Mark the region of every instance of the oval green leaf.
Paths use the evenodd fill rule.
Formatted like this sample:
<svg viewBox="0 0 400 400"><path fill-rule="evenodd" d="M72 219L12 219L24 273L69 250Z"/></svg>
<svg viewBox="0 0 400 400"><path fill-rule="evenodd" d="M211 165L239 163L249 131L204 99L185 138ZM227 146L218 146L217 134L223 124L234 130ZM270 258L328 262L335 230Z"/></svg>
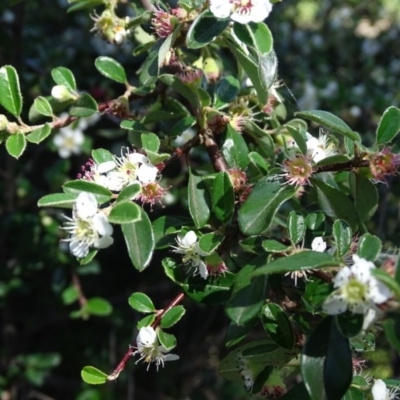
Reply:
<svg viewBox="0 0 400 400"><path fill-rule="evenodd" d="M41 96L38 96L34 101L34 105L39 113L45 116L47 116L52 117L53 113L52 107L47 99Z"/></svg>
<svg viewBox="0 0 400 400"><path fill-rule="evenodd" d="M387 143L391 141L398 133L400 130L400 109L396 107L392 106L385 110L379 123L378 128L376 134L376 141L378 144Z"/></svg>
<svg viewBox="0 0 400 400"><path fill-rule="evenodd" d="M59 85L61 85L67 87L71 92L75 92L76 90L76 83L75 78L72 72L72 71L67 68L63 67L57 67L52 70L51 73L53 80Z"/></svg>
<svg viewBox="0 0 400 400"><path fill-rule="evenodd" d="M210 203L209 195L201 176L197 175L193 170L189 169L189 182L188 191L189 211L197 228L202 228L208 221L210 214L209 202Z"/></svg>
<svg viewBox="0 0 400 400"><path fill-rule="evenodd" d="M144 313L151 313L155 311L156 311L155 307L151 299L145 294L140 292L135 292L137 293L134 293L129 297L128 302L131 307L139 312Z"/></svg>
<svg viewBox="0 0 400 400"><path fill-rule="evenodd" d="M161 323L160 324L162 328L169 328L175 324L182 318L185 313L185 310L183 306L179 305L174 307L173 307L166 312L161 319Z"/></svg>
<svg viewBox="0 0 400 400"><path fill-rule="evenodd" d="M357 254L361 257L367 260L372 262L376 260L380 254L382 249L382 243L380 239L376 236L372 235L366 232L360 239L358 245Z"/></svg>
<svg viewBox="0 0 400 400"><path fill-rule="evenodd" d="M352 241L352 232L350 227L347 222L339 219L334 222L332 232L336 243L337 249L337 257L341 257L345 255L349 249Z"/></svg>
<svg viewBox="0 0 400 400"><path fill-rule="evenodd" d="M122 65L111 57L101 56L95 59L95 66L100 73L106 77L120 83L124 84L127 80L125 71Z"/></svg>
<svg viewBox="0 0 400 400"><path fill-rule="evenodd" d="M196 18L190 26L186 39L187 43L187 47L193 49L197 49L205 46L215 39L218 36L229 26L230 20L228 19L220 20L214 17L214 15L208 10L206 10Z"/></svg>
<svg viewBox="0 0 400 400"><path fill-rule="evenodd" d="M213 207L213 210L218 219L223 223L228 222L232 215L234 210L234 203L235 199L233 186L229 174L225 171L220 171L217 175L214 181L211 195Z"/></svg>
<svg viewBox="0 0 400 400"><path fill-rule="evenodd" d="M296 116L310 120L318 123L354 141L360 141L360 137L358 133L354 132L345 122L336 116L326 111L320 110L313 110L311 111L303 111L295 113Z"/></svg>
<svg viewBox="0 0 400 400"><path fill-rule="evenodd" d="M136 204L128 201L123 201L125 202L116 203L111 210L108 218L110 223L121 224L128 224L133 223L137 221L141 218L141 211L140 213L141 208Z"/></svg>
<svg viewBox="0 0 400 400"><path fill-rule="evenodd" d="M14 67L10 65L7 65L0 68L0 105L2 106L9 112L16 117L19 117L21 113L23 101L20 89L19 78L17 73Z"/></svg>
<svg viewBox="0 0 400 400"><path fill-rule="evenodd" d="M287 223L287 227L290 239L293 244L296 244L301 241L304 237L306 229L305 221L304 217L300 214L298 214L294 211L291 211L288 217Z"/></svg>
<svg viewBox="0 0 400 400"><path fill-rule="evenodd" d="M261 22L257 23L251 22L247 24L243 24L235 22L233 29L235 34L241 41L247 45L252 47L256 50L261 54L269 53L272 49L273 45L273 40L272 35L268 27L265 23Z"/></svg>
<svg viewBox="0 0 400 400"><path fill-rule="evenodd" d="M227 164L228 164L229 168L239 168L243 170L246 168L249 163L248 153L249 153L248 147L246 143L241 134L236 131L228 124L224 135L222 144L221 151Z"/></svg>
<svg viewBox="0 0 400 400"><path fill-rule="evenodd" d="M72 194L64 193L55 193L57 194L52 194L43 196L38 202L38 207L51 207L68 208L72 208L72 207L76 200L76 196Z"/></svg>
<svg viewBox="0 0 400 400"><path fill-rule="evenodd" d="M74 102L69 112L70 116L81 117L88 117L92 115L98 111L98 107L96 102L93 97L86 93L82 93L78 99Z"/></svg>
<svg viewBox="0 0 400 400"><path fill-rule="evenodd" d="M98 316L107 316L111 314L113 310L113 308L110 302L105 299L98 297L94 297L89 299L88 300L84 307L86 312L91 315Z"/></svg>
<svg viewBox="0 0 400 400"><path fill-rule="evenodd" d="M18 134L13 134L8 137L6 141L6 148L9 154L13 157L17 159L21 156L24 151L26 147L26 140L25 135L21 133L16 133Z"/></svg>
<svg viewBox="0 0 400 400"><path fill-rule="evenodd" d="M253 189L248 198L239 210L239 222L242 232L247 235L255 235L264 231L269 227L275 214L282 203L294 196L296 190L293 186L287 185L282 185L277 182L271 182L268 177L263 177L256 185Z"/></svg>
<svg viewBox="0 0 400 400"><path fill-rule="evenodd" d="M47 123L46 123L41 127L36 129L26 136L27 141L37 144L41 142L50 135L51 131L51 126Z"/></svg>
<svg viewBox="0 0 400 400"><path fill-rule="evenodd" d="M145 211L139 207L140 219L133 223L127 223L122 225L122 230L127 247L129 256L134 266L137 270L142 271L148 266L151 260L154 248L154 236L151 223Z"/></svg>
<svg viewBox="0 0 400 400"><path fill-rule="evenodd" d="M65 193L72 194L78 196L80 192L87 192L92 193L95 197L98 203L102 204L109 201L112 197L112 192L106 188L93 182L89 182L84 180L76 180L72 181L67 181L62 187Z"/></svg>
<svg viewBox="0 0 400 400"><path fill-rule="evenodd" d="M84 382L94 385L100 384L104 384L108 379L108 375L104 373L96 368L91 366L85 366L81 371L81 376Z"/></svg>

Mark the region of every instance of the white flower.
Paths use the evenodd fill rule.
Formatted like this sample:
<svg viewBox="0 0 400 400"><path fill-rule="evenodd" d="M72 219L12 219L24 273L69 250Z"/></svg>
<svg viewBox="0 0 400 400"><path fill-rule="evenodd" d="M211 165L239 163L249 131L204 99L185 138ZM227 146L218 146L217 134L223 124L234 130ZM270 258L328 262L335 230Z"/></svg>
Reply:
<svg viewBox="0 0 400 400"><path fill-rule="evenodd" d="M158 168L151 163L148 157L147 157L142 154L134 152L130 154L128 150L126 153L122 153L121 157L116 157L115 159L117 166L117 171L121 173L125 176L126 184L127 185L137 180L140 182L145 184L155 182L157 178Z"/></svg>
<svg viewBox="0 0 400 400"><path fill-rule="evenodd" d="M113 232L113 227L108 221L106 216L98 210L98 206L97 201L93 194L85 192L81 192L77 198L74 205L72 218L66 217L68 220L64 229L69 232L70 236L67 240L69 243L71 253L78 258L84 258L88 253L90 247L101 248L105 248L109 246L114 242L111 236Z"/></svg>
<svg viewBox="0 0 400 400"><path fill-rule="evenodd" d="M53 139L53 142L58 149L58 152L61 158L69 158L73 154L81 154L81 148L84 142L84 136L81 130L75 130L68 127L64 128L60 129L59 133L56 134Z"/></svg>
<svg viewBox="0 0 400 400"><path fill-rule="evenodd" d="M178 246L173 246L175 252L184 255L182 260L184 264L190 264L198 270L199 274L203 279L207 279L208 275L208 270L205 262L200 257L208 255L202 251L197 240L197 234L193 231L189 231L183 238L178 236L177 241Z"/></svg>
<svg viewBox="0 0 400 400"><path fill-rule="evenodd" d="M399 397L399 390L397 387L391 388L393 389L388 389L384 381L380 379L376 379L374 384L372 387L371 391L373 398L373 400L391 400L398 399Z"/></svg>
<svg viewBox="0 0 400 400"><path fill-rule="evenodd" d="M311 244L312 251L323 252L326 250L327 244L323 239L322 237L317 237L315 238L314 238Z"/></svg>
<svg viewBox="0 0 400 400"><path fill-rule="evenodd" d="M369 309L375 307L375 304L381 304L388 300L391 296L390 289L383 283L373 276L371 272L376 267L373 263L353 254L354 264L350 267L343 267L334 278L334 288L336 289L325 301L323 308L328 314L335 315L343 313L347 310L357 314L366 314Z"/></svg>
<svg viewBox="0 0 400 400"><path fill-rule="evenodd" d="M69 158L73 154L80 154L82 146L84 142L84 136L83 131L90 125L94 124L100 118L98 114L94 114L93 116L85 118L80 118L78 122L66 127L60 129L58 133L53 137L53 142L58 149L59 157L65 158ZM68 116L68 114L64 113L60 115L60 118L64 118Z"/></svg>
<svg viewBox="0 0 400 400"><path fill-rule="evenodd" d="M164 361L171 361L178 360L180 356L173 354L166 354L169 352L163 346L159 344L155 330L151 326L147 326L140 329L136 340L137 350L133 354L139 353L141 356L137 362L143 360L148 363L148 369L151 362L155 362L157 369L160 365L164 366Z"/></svg>
<svg viewBox="0 0 400 400"><path fill-rule="evenodd" d="M320 134L318 139L314 137L307 132L307 139L306 143L308 152L312 158L314 162L318 163L320 161L328 157L335 155L336 151L333 143L329 141L327 134L321 133Z"/></svg>
<svg viewBox="0 0 400 400"><path fill-rule="evenodd" d="M210 0L210 11L218 18L225 18L229 17L234 21L244 24L251 22L261 22L266 19L272 10L272 5L269 0Z"/></svg>

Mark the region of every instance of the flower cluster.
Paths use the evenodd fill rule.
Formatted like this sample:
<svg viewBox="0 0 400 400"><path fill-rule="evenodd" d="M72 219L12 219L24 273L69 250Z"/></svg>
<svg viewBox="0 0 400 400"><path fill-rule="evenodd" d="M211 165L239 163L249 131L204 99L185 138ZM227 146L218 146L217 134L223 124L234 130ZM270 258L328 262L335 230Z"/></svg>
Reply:
<svg viewBox="0 0 400 400"><path fill-rule="evenodd" d="M335 315L349 311L353 313L366 315L371 308L374 309L376 304L381 304L387 301L391 296L390 289L383 283L373 276L372 272L375 268L374 264L356 255L353 255L354 264L350 267L346 266L340 270L334 279L334 287L335 289L325 301L323 308L328 314Z"/></svg>
<svg viewBox="0 0 400 400"><path fill-rule="evenodd" d="M148 157L140 153L130 152L127 148L123 149L120 157L114 156L112 160L97 164L93 160L89 160L82 168L82 174L78 174L78 178L94 182L105 187L114 192L119 192L132 183L139 183L142 189L138 197L142 202L153 204L165 194L165 190L159 185L158 181L159 169L151 163Z"/></svg>
<svg viewBox="0 0 400 400"><path fill-rule="evenodd" d="M169 350L166 349L159 343L156 332L151 326L147 326L140 329L136 341L137 350L132 355L140 354L140 358L137 362L144 360L148 365L147 370L150 365L153 361L156 364L157 370L160 365L164 366L164 362L178 360L180 356L173 354L168 354Z"/></svg>
<svg viewBox="0 0 400 400"><path fill-rule="evenodd" d="M197 240L197 234L193 231L189 231L182 237L178 236L177 241L177 246L173 246L175 252L184 255L182 259L184 264L191 264L191 266L195 268L195 274L198 272L203 279L208 279L209 272L206 264L202 258L208 254L202 251Z"/></svg>
<svg viewBox="0 0 400 400"><path fill-rule="evenodd" d="M272 3L268 0L210 0L210 10L216 17L221 19L230 17L232 20L242 24L246 24L250 22L261 22L268 17L272 9Z"/></svg>
<svg viewBox="0 0 400 400"><path fill-rule="evenodd" d="M88 253L91 247L99 249L109 247L113 242L112 234L114 229L109 222L105 214L98 209L97 201L93 194L85 192L81 192L74 203L72 218L66 217L67 221L63 229L69 232L69 238L65 239L69 244L70 250L73 255L79 258L84 258Z"/></svg>

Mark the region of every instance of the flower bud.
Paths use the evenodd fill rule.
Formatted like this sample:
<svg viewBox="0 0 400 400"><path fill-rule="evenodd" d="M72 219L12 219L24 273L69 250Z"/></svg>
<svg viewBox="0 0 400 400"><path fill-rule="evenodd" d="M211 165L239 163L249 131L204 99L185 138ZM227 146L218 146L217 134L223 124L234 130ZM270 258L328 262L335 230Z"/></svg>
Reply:
<svg viewBox="0 0 400 400"><path fill-rule="evenodd" d="M52 88L51 93L52 97L58 101L62 102L75 99L75 96L63 85L57 85Z"/></svg>
<svg viewBox="0 0 400 400"><path fill-rule="evenodd" d="M216 82L219 78L221 74L220 68L217 62L214 58L210 57L207 57L204 61L204 67L203 69L205 74L207 78L210 82Z"/></svg>
<svg viewBox="0 0 400 400"><path fill-rule="evenodd" d="M7 125L8 127L9 122L6 116L2 114L0 114L0 132L3 131L7 130Z"/></svg>

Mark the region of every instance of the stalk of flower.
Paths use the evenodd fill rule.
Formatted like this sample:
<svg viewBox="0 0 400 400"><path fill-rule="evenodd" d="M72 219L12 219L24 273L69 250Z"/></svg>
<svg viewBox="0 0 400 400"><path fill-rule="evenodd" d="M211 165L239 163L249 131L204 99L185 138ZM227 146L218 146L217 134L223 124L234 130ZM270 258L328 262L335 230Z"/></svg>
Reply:
<svg viewBox="0 0 400 400"><path fill-rule="evenodd" d="M73 213L72 218L66 216L67 222L63 228L71 235L65 241L69 242L70 251L75 256L79 258L83 258L89 253L89 249L93 247L99 249L109 247L113 242L112 234L114 229L109 222L105 214L99 211L97 201L93 194L85 192L81 192L77 198L73 207Z"/></svg>
<svg viewBox="0 0 400 400"><path fill-rule="evenodd" d="M371 262L357 256L353 255L354 264L349 267L347 266L341 269L335 277L333 282L335 290L331 293L325 301L323 307L328 314L335 315L349 311L356 314L362 314L366 315L369 309L374 308L378 305L383 303L391 298L391 293L389 288L383 283L373 276L371 271L375 269L375 265Z"/></svg>
<svg viewBox="0 0 400 400"><path fill-rule="evenodd" d="M131 355L139 354L140 358L135 362L137 363L142 360L148 364L147 370L149 369L151 362L155 363L158 371L158 369L161 364L164 368L164 362L178 360L180 356L173 354L168 354L169 350L167 350L159 343L156 332L153 327L149 326L140 329L136 341L137 350Z"/></svg>
<svg viewBox="0 0 400 400"><path fill-rule="evenodd" d="M183 254L182 260L184 264L189 264L195 268L194 276L198 272L203 279L207 279L209 274L206 263L203 261L202 257L208 256L206 255L208 254L202 251L197 240L197 234L193 231L189 231L182 237L178 236L176 240L178 245L176 246L172 246L174 250L173 251L179 254Z"/></svg>

